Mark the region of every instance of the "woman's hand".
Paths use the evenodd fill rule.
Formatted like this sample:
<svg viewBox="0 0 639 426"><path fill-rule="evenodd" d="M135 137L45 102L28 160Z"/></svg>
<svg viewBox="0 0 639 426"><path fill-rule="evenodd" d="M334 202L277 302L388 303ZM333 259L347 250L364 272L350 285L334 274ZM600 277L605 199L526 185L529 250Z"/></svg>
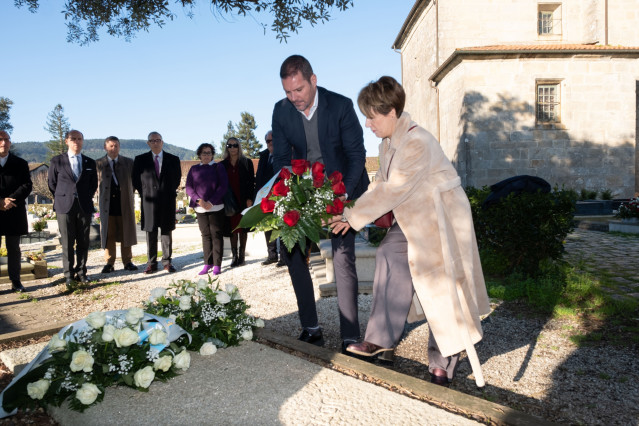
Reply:
<svg viewBox="0 0 639 426"><path fill-rule="evenodd" d="M332 231L336 235L340 233L344 235L351 227L348 222L342 221L344 215L335 215L327 221Z"/></svg>

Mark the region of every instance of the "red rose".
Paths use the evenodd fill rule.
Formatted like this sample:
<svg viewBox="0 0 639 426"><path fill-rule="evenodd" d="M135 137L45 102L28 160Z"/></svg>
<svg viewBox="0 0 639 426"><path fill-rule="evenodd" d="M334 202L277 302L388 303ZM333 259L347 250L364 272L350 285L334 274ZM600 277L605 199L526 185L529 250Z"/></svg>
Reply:
<svg viewBox="0 0 639 426"><path fill-rule="evenodd" d="M319 188L323 186L325 180L325 176L323 173L319 173L317 174L313 174L313 185L315 188Z"/></svg>
<svg viewBox="0 0 639 426"><path fill-rule="evenodd" d="M261 209L263 213L269 213L273 212L275 205L275 201L270 200L267 198L262 198L261 203Z"/></svg>
<svg viewBox="0 0 639 426"><path fill-rule="evenodd" d="M346 189L344 183L340 181L340 182L337 183L332 185L333 192L337 195L343 195L346 193Z"/></svg>
<svg viewBox="0 0 639 426"><path fill-rule="evenodd" d="M278 196L285 196L289 193L289 188L285 185L284 181L281 180L273 186L273 195Z"/></svg>
<svg viewBox="0 0 639 426"><path fill-rule="evenodd" d="M329 177L329 181L330 180L332 185L336 185L337 183L341 182L343 178L342 174L338 171L334 171Z"/></svg>
<svg viewBox="0 0 639 426"><path fill-rule="evenodd" d="M312 172L313 179L318 174L322 174L323 176L324 166L323 164L319 162L314 162L311 168Z"/></svg>
<svg viewBox="0 0 639 426"><path fill-rule="evenodd" d="M285 167L286 168L282 168L279 175L281 179L290 179L291 175L291 173L289 169Z"/></svg>
<svg viewBox="0 0 639 426"><path fill-rule="evenodd" d="M293 174L300 176L304 174L308 168L310 163L306 160L298 159L296 160L292 160L291 162Z"/></svg>
<svg viewBox="0 0 639 426"><path fill-rule="evenodd" d="M299 220L300 216L300 213L296 210L292 210L287 212L286 212L283 217L283 221L290 227L292 227L296 225Z"/></svg>
<svg viewBox="0 0 639 426"><path fill-rule="evenodd" d="M332 205L327 205L326 210L328 214L335 215L342 214L344 209L344 203L338 198L334 200Z"/></svg>

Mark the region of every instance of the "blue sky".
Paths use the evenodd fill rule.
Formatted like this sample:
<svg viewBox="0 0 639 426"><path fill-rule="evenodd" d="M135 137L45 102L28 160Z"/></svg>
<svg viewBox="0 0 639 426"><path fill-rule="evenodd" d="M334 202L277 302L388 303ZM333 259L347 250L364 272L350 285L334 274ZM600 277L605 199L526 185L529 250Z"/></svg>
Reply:
<svg viewBox="0 0 639 426"><path fill-rule="evenodd" d="M285 43L280 43L269 29L265 34L259 22L270 18L261 16L247 17L223 16L211 11L205 0L196 7L194 19L190 19L179 9L175 9L176 19L159 28L140 33L130 42L103 34L99 42L83 46L66 42L66 25L62 14L63 0L43 0L37 14L14 7L12 1L4 1L0 6L3 34L0 44L3 65L0 69L0 95L15 102L10 112L13 142L44 141L50 137L44 129L48 113L60 102L72 127L82 131L86 138L104 138L112 134L124 139L145 138L150 130L159 130L166 142L193 149L203 142L219 142L226 131L228 121L239 122L242 110L254 114L258 126L255 132L261 143L270 126L273 104L284 96L278 73L282 61L291 54L302 54L311 62L320 85L356 100L358 92L365 84L384 75L390 75L401 81L400 54L390 49L415 0L355 0L353 8L343 12L334 11L332 21L312 27L307 25ZM376 156L379 141L369 130L364 129L367 156ZM363 126L365 118L357 111Z"/></svg>

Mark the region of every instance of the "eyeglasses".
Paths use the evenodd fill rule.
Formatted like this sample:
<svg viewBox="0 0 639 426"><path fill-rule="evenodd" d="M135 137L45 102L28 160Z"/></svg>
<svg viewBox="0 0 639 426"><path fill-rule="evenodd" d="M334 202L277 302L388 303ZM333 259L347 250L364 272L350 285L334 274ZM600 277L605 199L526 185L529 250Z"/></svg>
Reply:
<svg viewBox="0 0 639 426"><path fill-rule="evenodd" d="M272 139L266 139L267 144L268 143L272 143Z"/></svg>
<svg viewBox="0 0 639 426"><path fill-rule="evenodd" d="M213 155L212 152L208 151L206 152L201 152L200 156L208 156Z"/></svg>
<svg viewBox="0 0 639 426"><path fill-rule="evenodd" d="M160 138L158 139L149 139L148 142L153 143L157 143L162 142L162 139Z"/></svg>
<svg viewBox="0 0 639 426"><path fill-rule="evenodd" d="M238 148L239 146L239 144L227 144L227 146L226 144L227 148Z"/></svg>

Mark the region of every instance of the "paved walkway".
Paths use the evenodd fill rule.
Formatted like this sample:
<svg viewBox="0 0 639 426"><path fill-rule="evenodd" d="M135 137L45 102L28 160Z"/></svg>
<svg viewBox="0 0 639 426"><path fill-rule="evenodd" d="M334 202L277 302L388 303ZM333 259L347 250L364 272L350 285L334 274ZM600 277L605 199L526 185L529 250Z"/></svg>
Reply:
<svg viewBox="0 0 639 426"><path fill-rule="evenodd" d="M620 234L587 230L577 228L567 237L565 245L566 253L565 259L578 269L591 273L602 281L603 289L617 299L632 297L639 299L639 274L637 274L639 265L639 234Z"/></svg>

